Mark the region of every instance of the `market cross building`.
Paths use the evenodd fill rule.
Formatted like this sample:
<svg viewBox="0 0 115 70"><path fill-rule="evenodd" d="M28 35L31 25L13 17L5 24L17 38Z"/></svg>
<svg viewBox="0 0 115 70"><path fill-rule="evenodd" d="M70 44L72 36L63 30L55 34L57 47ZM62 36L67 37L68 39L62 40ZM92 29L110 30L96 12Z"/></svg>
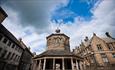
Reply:
<svg viewBox="0 0 115 70"><path fill-rule="evenodd" d="M69 37L62 33L61 34L59 29L56 29L56 33L50 35L46 38L47 40L47 50L44 52L40 54L35 57L34 58L34 59L36 62L35 70L83 70L83 66L84 67L82 62L82 58L79 56L75 55L71 52L70 51Z"/></svg>

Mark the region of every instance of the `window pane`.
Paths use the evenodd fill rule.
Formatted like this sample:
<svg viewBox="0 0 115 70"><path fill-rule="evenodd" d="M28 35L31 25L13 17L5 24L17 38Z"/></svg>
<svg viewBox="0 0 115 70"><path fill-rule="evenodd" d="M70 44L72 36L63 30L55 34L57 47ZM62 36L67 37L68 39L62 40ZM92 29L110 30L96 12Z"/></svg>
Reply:
<svg viewBox="0 0 115 70"><path fill-rule="evenodd" d="M1 56L1 57L5 58L3 57L5 56L7 52L8 51L4 50Z"/></svg>
<svg viewBox="0 0 115 70"><path fill-rule="evenodd" d="M108 59L105 53L102 53L101 56L103 60L103 62L108 62Z"/></svg>
<svg viewBox="0 0 115 70"><path fill-rule="evenodd" d="M2 50L2 49L1 47L0 50L0 54Z"/></svg>
<svg viewBox="0 0 115 70"><path fill-rule="evenodd" d="M7 44L6 43L8 40L5 38L4 37L3 43Z"/></svg>
<svg viewBox="0 0 115 70"><path fill-rule="evenodd" d="M14 52L11 57L11 60L14 56Z"/></svg>
<svg viewBox="0 0 115 70"><path fill-rule="evenodd" d="M18 55L17 61L19 61L19 57L20 58Z"/></svg>
<svg viewBox="0 0 115 70"><path fill-rule="evenodd" d="M113 46L110 44L108 44L108 48L111 52L113 50Z"/></svg>
<svg viewBox="0 0 115 70"><path fill-rule="evenodd" d="M8 44L8 46L11 46L11 41L9 41Z"/></svg>
<svg viewBox="0 0 115 70"><path fill-rule="evenodd" d="M108 59L107 58L103 58L104 63L105 62L108 62Z"/></svg>
<svg viewBox="0 0 115 70"><path fill-rule="evenodd" d="M112 53L112 57L115 58L115 53Z"/></svg>
<svg viewBox="0 0 115 70"><path fill-rule="evenodd" d="M13 61L16 56L16 54L14 54L14 57L12 59Z"/></svg>
<svg viewBox="0 0 115 70"><path fill-rule="evenodd" d="M17 55L16 55L14 59L16 62Z"/></svg>
<svg viewBox="0 0 115 70"><path fill-rule="evenodd" d="M15 46L15 44L13 44L12 47L13 49Z"/></svg>
<svg viewBox="0 0 115 70"><path fill-rule="evenodd" d="M7 56L7 58L8 60L11 54L11 52L9 52Z"/></svg>
<svg viewBox="0 0 115 70"><path fill-rule="evenodd" d="M101 44L97 44L97 48L100 52L101 51L103 50L101 46Z"/></svg>
<svg viewBox="0 0 115 70"><path fill-rule="evenodd" d="M105 53L101 53L102 58L103 57L106 57Z"/></svg>
<svg viewBox="0 0 115 70"><path fill-rule="evenodd" d="M0 33L0 39L1 41L3 37Z"/></svg>

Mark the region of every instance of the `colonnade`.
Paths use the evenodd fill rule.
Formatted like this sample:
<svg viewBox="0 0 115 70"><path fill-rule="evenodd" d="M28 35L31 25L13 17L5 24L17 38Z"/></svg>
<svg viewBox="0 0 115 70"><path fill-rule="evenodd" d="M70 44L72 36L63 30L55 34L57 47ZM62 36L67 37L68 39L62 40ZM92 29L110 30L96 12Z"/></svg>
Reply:
<svg viewBox="0 0 115 70"><path fill-rule="evenodd" d="M36 59L37 63L36 66L37 64L36 69L37 70L83 70L83 66L82 61L76 58L74 58L70 57L72 58L68 57L69 58L61 57L56 57L58 58L54 57L50 58L51 57L47 58L49 57L45 58Z"/></svg>

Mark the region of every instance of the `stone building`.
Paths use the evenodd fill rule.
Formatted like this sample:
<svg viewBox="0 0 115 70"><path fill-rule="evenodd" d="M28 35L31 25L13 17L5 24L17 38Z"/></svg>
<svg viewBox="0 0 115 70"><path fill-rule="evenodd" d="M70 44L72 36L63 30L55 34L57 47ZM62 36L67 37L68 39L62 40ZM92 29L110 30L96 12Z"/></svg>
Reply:
<svg viewBox="0 0 115 70"><path fill-rule="evenodd" d="M36 64L35 68L37 68L34 70L83 70L83 66L82 59L80 56L75 55L71 52L70 52L69 37L62 33L61 34L59 28L58 30L57 28L56 33L50 35L46 38L47 40L47 50L44 52L40 54L35 57L34 56L34 60L36 60Z"/></svg>
<svg viewBox="0 0 115 70"><path fill-rule="evenodd" d="M80 42L82 43L77 47L75 47L77 48L73 50L74 54L81 56L84 58L83 60L85 67L86 70L114 70L115 68L115 40L109 37L101 38L99 37L94 33L92 38L90 40L87 36L84 40L84 42Z"/></svg>
<svg viewBox="0 0 115 70"><path fill-rule="evenodd" d="M19 61L23 51L23 48L19 47L21 46L18 41L13 35L14 34L11 34L1 23L0 25L0 70L16 70L19 64ZM7 16L7 15L0 6L0 23L4 22L3 21Z"/></svg>
<svg viewBox="0 0 115 70"><path fill-rule="evenodd" d="M32 54L29 48L27 48L27 46L23 43L22 39L19 39L19 41L21 45L21 46L24 50L21 57L19 65L19 69L17 70L33 70L33 61L32 56L33 58L33 52Z"/></svg>

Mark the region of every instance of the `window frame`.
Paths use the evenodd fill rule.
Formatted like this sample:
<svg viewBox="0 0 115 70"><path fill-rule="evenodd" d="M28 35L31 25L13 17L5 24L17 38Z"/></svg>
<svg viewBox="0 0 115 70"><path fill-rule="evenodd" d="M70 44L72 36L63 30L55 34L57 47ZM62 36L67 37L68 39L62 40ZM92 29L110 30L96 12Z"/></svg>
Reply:
<svg viewBox="0 0 115 70"><path fill-rule="evenodd" d="M101 56L104 63L109 63L109 61L106 54L105 53L101 53Z"/></svg>
<svg viewBox="0 0 115 70"><path fill-rule="evenodd" d="M7 45L10 47L12 44L12 42L10 40Z"/></svg>
<svg viewBox="0 0 115 70"><path fill-rule="evenodd" d="M97 44L97 50L99 51L103 51L103 49L101 45L102 44Z"/></svg>
<svg viewBox="0 0 115 70"><path fill-rule="evenodd" d="M112 53L112 58L115 58L115 53Z"/></svg>
<svg viewBox="0 0 115 70"><path fill-rule="evenodd" d="M3 38L3 35L1 33L0 36L0 42Z"/></svg>
<svg viewBox="0 0 115 70"><path fill-rule="evenodd" d="M7 50L3 50L3 52L0 57L3 58L4 58L7 53Z"/></svg>
<svg viewBox="0 0 115 70"><path fill-rule="evenodd" d="M5 44L7 43L8 39L5 37L2 42Z"/></svg>

